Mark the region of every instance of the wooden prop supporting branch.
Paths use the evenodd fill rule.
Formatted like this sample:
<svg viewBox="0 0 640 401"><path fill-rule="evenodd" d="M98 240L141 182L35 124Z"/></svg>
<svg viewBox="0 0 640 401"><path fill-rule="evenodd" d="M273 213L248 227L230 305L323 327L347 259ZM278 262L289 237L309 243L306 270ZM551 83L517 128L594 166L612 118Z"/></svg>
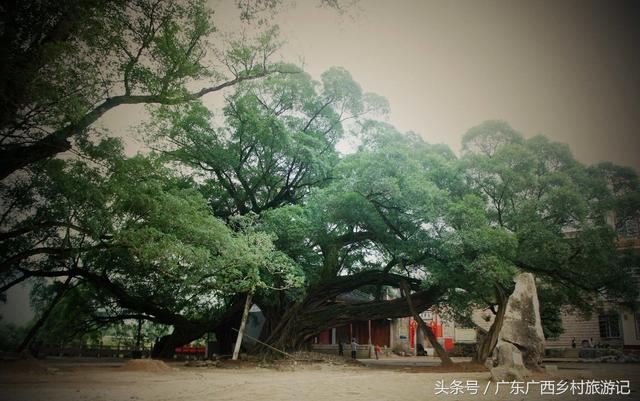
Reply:
<svg viewBox="0 0 640 401"><path fill-rule="evenodd" d="M247 293L247 297L245 303L242 317L240 327L238 331L238 335L236 341L232 358L233 360L237 360L239 355L241 345L245 329L249 311L251 304L253 292L253 288L251 291Z"/></svg>
<svg viewBox="0 0 640 401"><path fill-rule="evenodd" d="M408 304L411 313L414 319L422 329L441 360L441 365L452 365L453 363L447 352L437 340L437 339L430 327L428 327L424 321L417 312L414 307L410 297L410 291L409 287L406 282L402 281L400 285Z"/></svg>
<svg viewBox="0 0 640 401"><path fill-rule="evenodd" d="M267 347L284 355L294 360L296 360L296 358L292 355L286 352L272 346L259 340L258 339L247 334L243 334L247 337ZM239 330L234 328L231 329L239 333Z"/></svg>

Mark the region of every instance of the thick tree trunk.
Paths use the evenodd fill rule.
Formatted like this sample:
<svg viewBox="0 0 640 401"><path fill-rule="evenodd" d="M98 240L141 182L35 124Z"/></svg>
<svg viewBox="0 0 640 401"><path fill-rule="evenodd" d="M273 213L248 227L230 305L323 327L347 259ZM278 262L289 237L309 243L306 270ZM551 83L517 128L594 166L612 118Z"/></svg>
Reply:
<svg viewBox="0 0 640 401"><path fill-rule="evenodd" d="M33 144L11 147L2 150L0 160L0 181L15 171L37 161L42 160L68 150L71 149L71 143L65 135L51 134Z"/></svg>
<svg viewBox="0 0 640 401"><path fill-rule="evenodd" d="M142 338L142 330L143 322L145 322L141 319L138 319L137 333L136 340L136 351L139 351L140 349Z"/></svg>
<svg viewBox="0 0 640 401"><path fill-rule="evenodd" d="M202 337L208 331L203 327L174 327L173 332L169 335L163 336L153 347L151 355L152 358L161 359L173 359L175 348L182 346Z"/></svg>
<svg viewBox="0 0 640 401"><path fill-rule="evenodd" d="M276 305L266 305L258 299L256 299L255 303L258 304L262 312L264 319L265 319L258 339L262 341L266 341L271 335L280 322L287 309L284 305L283 307L284 302L280 302Z"/></svg>
<svg viewBox="0 0 640 401"><path fill-rule="evenodd" d="M64 296L69 288L70 281L73 277L69 276L64 282L62 287L51 302L47 308L43 313L38 320L32 327L27 334L19 346L18 345L17 352L20 354L25 351L25 350L37 334L40 329L44 324L55 307L58 303Z"/></svg>
<svg viewBox="0 0 640 401"><path fill-rule="evenodd" d="M141 347L142 339L142 328L144 321L143 319L138 319L138 321L136 339L135 349L132 356L134 359L138 359L142 357Z"/></svg>
<svg viewBox="0 0 640 401"><path fill-rule="evenodd" d="M318 286L309 292L304 300L292 306L283 316L280 322L266 342L271 345L284 351L299 349L311 338L324 330L357 321L363 321L387 318L397 318L411 315L406 299L352 303L336 302L335 297L340 294L345 293L365 285L381 284L398 286L407 277L379 272L365 272L350 276L342 276ZM432 288L416 292L410 296L413 305L421 310L428 309L440 298L442 291L438 288ZM413 279L410 283L415 289L419 289L419 283ZM259 351L266 351L262 347Z"/></svg>
<svg viewBox="0 0 640 401"><path fill-rule="evenodd" d="M402 282L401 284L401 288L403 292L412 316L419 326L425 333L429 341L435 350L438 356L441 360L441 365L452 365L453 362L447 352L444 348L437 340L437 338L430 328L426 324L417 311L414 307L410 295L410 289L406 283Z"/></svg>
<svg viewBox="0 0 640 401"><path fill-rule="evenodd" d="M238 327L241 321L243 308L246 299L244 294L238 294L235 298L214 329L219 349L220 355L232 355L237 334L238 333L232 329Z"/></svg>
<svg viewBox="0 0 640 401"><path fill-rule="evenodd" d="M231 329L234 327L238 327L240 319L235 319L226 325L221 326L215 331L216 339L221 355L232 355L233 351L234 344L237 334L236 332Z"/></svg>
<svg viewBox="0 0 640 401"><path fill-rule="evenodd" d="M508 298L508 297L503 286L497 283L495 285L495 292L498 309L494 321L486 335L479 345L474 361L481 363L484 363L492 354L494 349L495 349L504 320Z"/></svg>
<svg viewBox="0 0 640 401"><path fill-rule="evenodd" d="M227 355L231 355L236 334L231 328L238 327L242 313L242 308L245 302L245 295L238 295L233 299L223 315L217 320L213 321L188 321L185 323L174 325L174 330L172 334L162 337L154 346L152 352L152 358L170 359L173 358L175 348L182 346L202 337L207 333L214 332L222 354Z"/></svg>

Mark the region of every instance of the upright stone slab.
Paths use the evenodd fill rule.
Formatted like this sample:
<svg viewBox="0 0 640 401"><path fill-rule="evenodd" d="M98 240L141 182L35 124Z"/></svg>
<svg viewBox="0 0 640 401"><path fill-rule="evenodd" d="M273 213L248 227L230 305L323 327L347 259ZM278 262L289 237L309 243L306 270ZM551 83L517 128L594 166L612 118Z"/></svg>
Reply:
<svg viewBox="0 0 640 401"><path fill-rule="evenodd" d="M522 354L525 366L534 369L539 369L544 353L545 340L541 324L539 302L534 277L531 273L521 273L515 279L516 285L513 293L509 298L507 305L504 323L499 335L499 340L510 343L517 347Z"/></svg>
<svg viewBox="0 0 640 401"><path fill-rule="evenodd" d="M496 346L495 351L497 361L497 365L510 368L525 368L523 359L522 354L516 346L508 342L503 341L499 340Z"/></svg>
<svg viewBox="0 0 640 401"><path fill-rule="evenodd" d="M524 365L522 354L516 345L499 339L493 353L493 359L497 362L497 367L491 367L491 380L496 381L503 381L522 380L529 376L529 372Z"/></svg>

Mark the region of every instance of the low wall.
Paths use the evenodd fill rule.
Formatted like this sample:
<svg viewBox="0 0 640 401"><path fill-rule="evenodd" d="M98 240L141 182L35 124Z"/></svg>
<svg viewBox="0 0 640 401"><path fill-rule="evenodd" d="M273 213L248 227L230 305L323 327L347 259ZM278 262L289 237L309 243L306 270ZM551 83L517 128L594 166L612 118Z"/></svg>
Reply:
<svg viewBox="0 0 640 401"><path fill-rule="evenodd" d="M321 353L325 354L338 355L338 344L313 344L311 349L315 352ZM361 359L366 359L371 358L370 351L372 354L371 346L367 345L358 345L356 353L356 358ZM344 344L344 357L351 357L351 344Z"/></svg>
<svg viewBox="0 0 640 401"><path fill-rule="evenodd" d="M45 344L38 347L38 356L41 357L53 356L66 357L84 357L107 358L131 358L136 356L141 357L149 357L151 349L147 347L137 351L128 347L106 346L64 345L66 346L61 346L54 344Z"/></svg>

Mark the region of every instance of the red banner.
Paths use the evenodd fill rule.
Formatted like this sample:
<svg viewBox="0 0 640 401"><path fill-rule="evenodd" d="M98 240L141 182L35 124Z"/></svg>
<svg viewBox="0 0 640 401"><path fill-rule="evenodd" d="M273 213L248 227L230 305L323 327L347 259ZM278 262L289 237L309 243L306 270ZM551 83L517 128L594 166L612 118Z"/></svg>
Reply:
<svg viewBox="0 0 640 401"><path fill-rule="evenodd" d="M181 347L175 348L174 352L177 354L204 354L205 352L205 347L187 346L183 346L185 347Z"/></svg>

